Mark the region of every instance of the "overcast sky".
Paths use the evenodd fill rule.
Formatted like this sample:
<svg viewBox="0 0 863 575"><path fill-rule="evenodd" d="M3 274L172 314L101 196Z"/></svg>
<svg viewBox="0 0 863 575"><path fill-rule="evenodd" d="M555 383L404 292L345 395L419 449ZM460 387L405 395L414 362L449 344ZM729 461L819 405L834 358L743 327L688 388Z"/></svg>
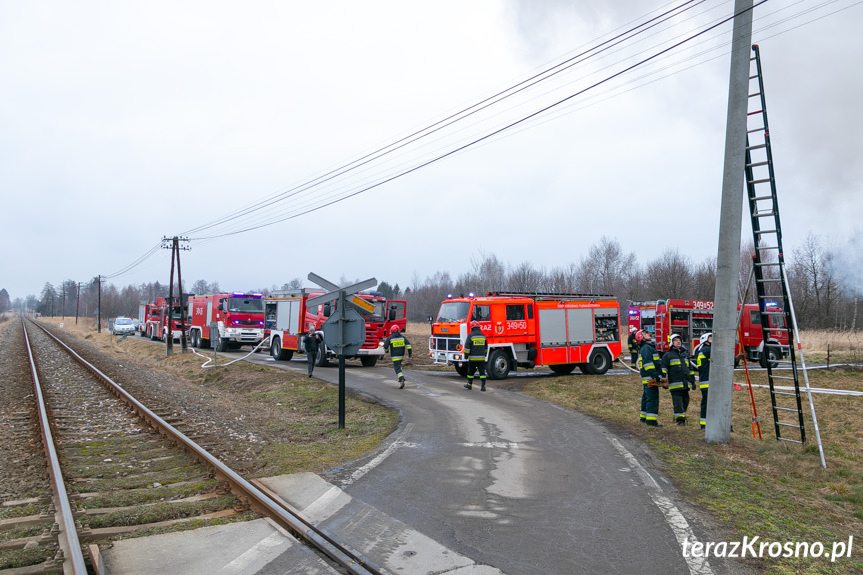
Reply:
<svg viewBox="0 0 863 575"><path fill-rule="evenodd" d="M117 286L169 279L170 252L162 250L121 274L165 236L188 234L192 250L182 254L183 279L216 281L227 291L278 286L312 271L330 280L374 278L401 286L443 270L455 277L486 253L514 266L526 261L546 270L578 260L605 234L644 263L672 247L696 261L716 256L732 28L728 23L592 89L587 88L732 15L731 0L590 2L586 1L286 2L56 2L0 0L0 196L2 200L0 284L13 298L40 293L45 282L86 281L100 273ZM753 41L760 44L786 252L812 232L841 245L863 232L862 74L863 8L859 0L769 2L755 8ZM688 8L665 23L450 126L340 175L338 169L485 99L680 4ZM566 102L481 142L386 183L371 186L455 150L566 98ZM638 229L654 232L649 242L632 233ZM246 214L207 228L203 225Z"/></svg>

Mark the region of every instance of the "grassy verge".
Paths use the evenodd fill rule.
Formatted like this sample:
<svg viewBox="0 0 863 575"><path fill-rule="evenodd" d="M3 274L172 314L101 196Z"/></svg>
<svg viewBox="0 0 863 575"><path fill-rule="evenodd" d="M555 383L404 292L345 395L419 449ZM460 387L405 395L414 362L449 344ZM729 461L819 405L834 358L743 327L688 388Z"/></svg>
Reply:
<svg viewBox="0 0 863 575"><path fill-rule="evenodd" d="M643 439L666 465L663 471L692 502L706 510L730 532L730 541L759 536L762 542L822 542L829 553L834 542L847 542L850 536L856 537L852 557L831 563L823 558L766 558L754 562L767 573L784 574L798 573L815 574L863 573L863 559L857 539L863 532L863 438L859 415L863 397L815 395L814 400L828 467L822 470L807 401L805 405L807 446L776 441L767 389L754 387L755 403L760 417L763 440L753 439L749 395L742 374L735 379L745 385L733 395L732 423L735 431L728 445L707 445L697 423L701 392L693 392L688 416L695 419L683 428L671 424L671 400L668 391L660 390L660 415L666 426L660 429L648 428L638 421L641 391L640 381L636 375L596 377L578 376L542 378L527 384L523 390L532 396L602 418L618 432ZM863 370L810 371L811 386L863 391ZM766 384L766 374L753 372L753 383Z"/></svg>

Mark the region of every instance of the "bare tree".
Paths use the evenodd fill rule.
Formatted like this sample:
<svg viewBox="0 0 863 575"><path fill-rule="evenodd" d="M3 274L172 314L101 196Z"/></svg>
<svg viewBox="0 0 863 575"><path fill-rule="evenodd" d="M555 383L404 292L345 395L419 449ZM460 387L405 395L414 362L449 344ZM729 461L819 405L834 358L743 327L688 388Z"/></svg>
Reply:
<svg viewBox="0 0 863 575"><path fill-rule="evenodd" d="M676 250L666 250L659 258L648 263L646 271L646 284L649 292L653 294L653 298L663 299L670 298L690 299L694 290L694 278L691 261L688 257L682 255Z"/></svg>
<svg viewBox="0 0 863 575"><path fill-rule="evenodd" d="M713 300L715 296L716 276L717 263L715 257L709 257L697 266L693 276L694 285L694 289L692 297L699 300Z"/></svg>

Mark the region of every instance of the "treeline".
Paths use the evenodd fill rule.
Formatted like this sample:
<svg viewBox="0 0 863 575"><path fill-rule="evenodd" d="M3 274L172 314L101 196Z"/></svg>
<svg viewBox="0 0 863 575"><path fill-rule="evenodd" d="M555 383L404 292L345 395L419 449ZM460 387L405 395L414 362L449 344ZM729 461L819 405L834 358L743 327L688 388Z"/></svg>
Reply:
<svg viewBox="0 0 863 575"><path fill-rule="evenodd" d="M407 300L409 320L422 322L436 313L445 296L492 291L550 292L614 295L623 309L631 301L647 301L659 299L713 299L716 279L716 258L696 262L676 249L669 249L653 260L642 261L633 253L625 253L616 239L602 237L580 260L549 269L538 268L528 261L514 266L503 262L495 254L480 254L471 263L471 269L454 278L445 270L423 278L415 271L408 288L382 281L377 288L387 297ZM859 330L858 308L863 282L859 250L854 247L863 240L854 239L845 247L832 246L818 236L811 234L785 259L788 279L800 329ZM43 315L93 317L96 313L99 300L98 279L87 282L63 281L59 287L46 283L39 297L31 295L11 302L12 307L34 310ZM102 318L124 315L137 317L139 303L169 296L167 283L153 282L120 288L103 282L101 293ZM753 246L751 242L742 250L738 278L740 295L745 292L752 268ZM207 294L221 292L218 283L199 280L183 289L184 293ZM278 289L291 289L305 287L300 277L280 286L255 290L267 295ZM754 302L754 287L750 287L746 301ZM0 293L0 305L9 300L3 289ZM342 276L339 283L346 285L355 282ZM776 277L778 267L766 268Z"/></svg>
<svg viewBox="0 0 863 575"><path fill-rule="evenodd" d="M677 250L668 249L654 260L640 261L634 253L625 253L617 240L603 236L580 260L546 270L527 262L513 266L500 261L495 254L483 254L472 262L472 269L454 278L447 272L438 272L423 279L416 272L403 296L408 302L409 320L426 321L429 316L435 316L442 300L448 294L457 295L490 291L553 292L615 295L623 309L631 301L648 301L660 299L685 299L714 300L717 261L712 257L698 263ZM857 253L827 245L820 237L810 234L802 246L794 249L791 257L785 260L790 289L800 329L859 329L858 305L861 295L860 266L853 263ZM738 276L739 294L747 293L746 302L755 302L755 284L750 282L754 249L751 242L742 249ZM771 267L764 273L766 277L777 277L778 267ZM778 295L778 284L771 284L772 295Z"/></svg>

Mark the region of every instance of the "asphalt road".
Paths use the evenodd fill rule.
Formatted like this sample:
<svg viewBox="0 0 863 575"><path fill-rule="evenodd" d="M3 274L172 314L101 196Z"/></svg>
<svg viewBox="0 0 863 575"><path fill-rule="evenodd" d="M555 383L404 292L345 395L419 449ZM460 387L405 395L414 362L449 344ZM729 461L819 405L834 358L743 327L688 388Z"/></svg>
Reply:
<svg viewBox="0 0 863 575"><path fill-rule="evenodd" d="M462 388L464 381L453 372L406 370L407 388L399 391L390 365L367 369L350 363L346 370L346 385L397 409L401 415L399 429L379 452L350 466L329 472L325 478L355 498L373 506L457 552L511 575L592 573L655 573L672 574L746 573L746 568L729 560L710 559L709 563L683 557L682 541L720 541L719 537L651 466L649 455L639 444L618 437L587 416L567 411L516 392L497 388L491 380L486 393ZM304 373L307 365L302 355L290 362L275 362L264 353L248 359ZM315 377L337 384L338 367L315 368Z"/></svg>

